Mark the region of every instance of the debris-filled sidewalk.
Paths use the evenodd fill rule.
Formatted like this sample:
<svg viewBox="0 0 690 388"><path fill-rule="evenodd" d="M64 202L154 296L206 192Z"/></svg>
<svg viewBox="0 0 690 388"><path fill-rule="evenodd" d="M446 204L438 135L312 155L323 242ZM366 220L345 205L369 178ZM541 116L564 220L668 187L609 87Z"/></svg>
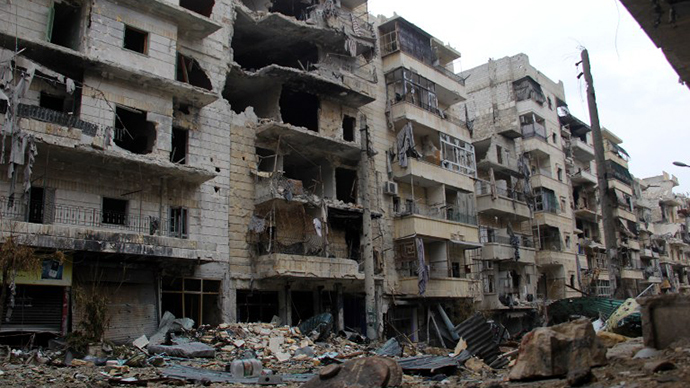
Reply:
<svg viewBox="0 0 690 388"><path fill-rule="evenodd" d="M332 333L332 315L322 314L304 322L298 328L269 323L238 323L194 328L194 322L186 318L178 319L166 312L157 333L149 338L143 335L128 345L91 344L77 351L68 340L51 340L48 347L25 351L8 347L0 347L0 386L73 387L147 386L154 387L194 385L229 386L273 385L292 387L335 387L452 386L485 387L538 385L550 387L583 386L649 387L664 383L665 387L685 387L690 379L690 338L681 338L661 349L646 347L642 337L630 338L596 326L592 319L584 317L549 327L535 328L519 341L495 329L502 328L476 314L455 327L448 321L444 333L453 349L431 347L421 343L412 343L405 335L374 344L355 332ZM669 306L672 301L645 302L645 306Z"/></svg>

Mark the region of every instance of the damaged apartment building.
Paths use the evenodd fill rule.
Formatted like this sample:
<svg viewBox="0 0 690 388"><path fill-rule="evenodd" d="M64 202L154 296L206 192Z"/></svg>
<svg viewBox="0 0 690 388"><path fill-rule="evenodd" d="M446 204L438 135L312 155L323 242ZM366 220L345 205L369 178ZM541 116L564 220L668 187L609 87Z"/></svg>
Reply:
<svg viewBox="0 0 690 388"><path fill-rule="evenodd" d="M232 10L231 1L35 0L0 3L0 126L2 130L0 208L3 243L12 238L44 257L42 272L12 275L16 285L1 330L63 333L79 330L85 307L78 302L98 297L106 301L111 321L105 337L120 343L155 332L163 311L193 318L198 323L216 324L232 317L225 288L228 263L228 215L230 112L220 93L225 86L231 29L220 24ZM64 254L64 260L52 259L56 251Z"/></svg>
<svg viewBox="0 0 690 388"><path fill-rule="evenodd" d="M536 300L553 300L578 295L577 236L573 217L571 180L567 168L570 161L563 143L573 135L585 136L587 129L563 126L559 113L565 105L563 85L552 81L532 66L525 54L499 59L461 73L466 80L470 101L465 105L473 120L473 141L477 154L478 178L476 185L477 207L481 240L484 246L473 256L481 273L484 296L483 307L502 315L504 322L513 321L518 330L522 321L531 319ZM591 160L589 153L583 162Z"/></svg>
<svg viewBox="0 0 690 388"><path fill-rule="evenodd" d="M295 325L317 314L328 312L334 316L337 329L365 330L362 236L372 232L364 230L362 188L368 183L361 179L361 170L371 167L362 163L362 150L370 153L374 146L362 143L362 133L368 131L368 118L361 108L376 99L378 78L373 62L376 44L373 26L368 22L367 5L364 0L320 1L286 1L258 2L246 0L235 4L234 30L231 44L232 60L223 93L237 117L230 132L233 138L231 178L234 186L230 195L230 251L236 295L236 321L269 321L277 315L284 324Z"/></svg>
<svg viewBox="0 0 690 388"><path fill-rule="evenodd" d="M392 236L392 240L385 240L387 293L386 298L386 328L390 335L400 331L414 340L434 342L440 344L454 339L447 329L447 322L457 322L468 307L481 300L482 295L476 269L469 254L480 247L477 218L474 182L477 176L475 151L463 112L457 110L457 105L467 99L464 80L453 72L453 63L461 54L400 16L378 21L381 62L385 90L372 108L385 113L376 115L376 143L381 144L376 162L380 186L383 190L384 236Z"/></svg>

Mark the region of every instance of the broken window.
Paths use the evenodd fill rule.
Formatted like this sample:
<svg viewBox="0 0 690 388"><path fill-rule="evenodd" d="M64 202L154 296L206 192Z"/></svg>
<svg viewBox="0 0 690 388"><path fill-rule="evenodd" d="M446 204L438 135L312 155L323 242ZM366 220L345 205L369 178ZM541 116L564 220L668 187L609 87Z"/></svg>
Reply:
<svg viewBox="0 0 690 388"><path fill-rule="evenodd" d="M102 214L101 221L103 224L120 225L126 225L127 218L128 202L127 200L116 199L112 198L103 197L102 204Z"/></svg>
<svg viewBox="0 0 690 388"><path fill-rule="evenodd" d="M185 8L191 11L199 14L203 16L210 17L212 13L215 2L214 0L180 0L179 3L180 7Z"/></svg>
<svg viewBox="0 0 690 388"><path fill-rule="evenodd" d="M303 127L312 131L318 132L318 124L319 100L317 96L308 93L296 91L287 88L283 88L279 102L282 119L284 123L290 124L299 127Z"/></svg>
<svg viewBox="0 0 690 388"><path fill-rule="evenodd" d="M439 108L436 90L436 84L428 79L410 70L403 68L399 68L386 74L387 98L394 104L401 102L405 102L413 104L423 109L445 118L447 115Z"/></svg>
<svg viewBox="0 0 690 388"><path fill-rule="evenodd" d="M178 278L164 277L162 283L161 307L163 311L169 311L177 317L184 317L193 319L197 325L217 325L221 323L220 308L219 304L221 283L219 280L212 280L193 278Z"/></svg>
<svg viewBox="0 0 690 388"><path fill-rule="evenodd" d="M342 126L343 132L343 140L351 142L355 141L355 135L356 119L353 117L344 114Z"/></svg>
<svg viewBox="0 0 690 388"><path fill-rule="evenodd" d="M177 53L177 57L176 80L185 83L208 90L212 90L212 84L210 80L199 64L198 61L193 58Z"/></svg>
<svg viewBox="0 0 690 388"><path fill-rule="evenodd" d="M473 177L476 177L476 164L474 146L471 144L440 132L440 140L442 155L442 161L441 166L446 169Z"/></svg>
<svg viewBox="0 0 690 388"><path fill-rule="evenodd" d="M52 7L49 12L48 27L46 33L47 40L54 44L75 50L79 49L80 36L81 4L72 4L66 1L64 2L54 2Z"/></svg>
<svg viewBox="0 0 690 388"><path fill-rule="evenodd" d="M318 0L273 0L269 9L270 12L277 12L287 16L291 16L296 18L299 20L306 20L308 17L310 8L314 5L318 4Z"/></svg>
<svg viewBox="0 0 690 388"><path fill-rule="evenodd" d="M181 207L171 207L169 211L169 224L168 231L170 237L183 238L188 238L188 209Z"/></svg>
<svg viewBox="0 0 690 388"><path fill-rule="evenodd" d="M558 213L559 207L554 191L549 189L539 187L534 189L535 205L535 211L544 211L554 213Z"/></svg>
<svg viewBox="0 0 690 388"><path fill-rule="evenodd" d="M147 113L142 111L117 105L116 110L114 140L115 144L124 149L137 154L148 154L152 152L156 141L156 132L154 124L147 121Z"/></svg>
<svg viewBox="0 0 690 388"><path fill-rule="evenodd" d="M270 322L274 316L279 315L279 301L278 292L265 292L259 291L237 290L236 294L237 306L237 322Z"/></svg>
<svg viewBox="0 0 690 388"><path fill-rule="evenodd" d="M143 31L130 26L125 25L124 35L123 48L140 53L144 54L148 54L148 32Z"/></svg>
<svg viewBox="0 0 690 388"><path fill-rule="evenodd" d="M189 131L177 127L173 127L172 132L172 149L170 153L170 162L177 164L187 164L188 142Z"/></svg>
<svg viewBox="0 0 690 388"><path fill-rule="evenodd" d="M525 139L536 137L542 140L547 141L547 135L545 125L545 120L538 116L533 113L531 113L520 116L520 120L522 133L522 137Z"/></svg>
<svg viewBox="0 0 690 388"><path fill-rule="evenodd" d="M514 89L517 101L523 101L529 99L531 99L542 106L546 102L546 98L541 87L539 83L538 83L528 76L523 78L519 80L514 82Z"/></svg>
<svg viewBox="0 0 690 388"><path fill-rule="evenodd" d="M337 199L346 203L357 203L357 171L343 168L336 168L335 172L336 176L336 197Z"/></svg>
<svg viewBox="0 0 690 388"><path fill-rule="evenodd" d="M51 95L45 92L40 92L39 105L44 108L59 112L66 112L66 101L64 96L59 96Z"/></svg>

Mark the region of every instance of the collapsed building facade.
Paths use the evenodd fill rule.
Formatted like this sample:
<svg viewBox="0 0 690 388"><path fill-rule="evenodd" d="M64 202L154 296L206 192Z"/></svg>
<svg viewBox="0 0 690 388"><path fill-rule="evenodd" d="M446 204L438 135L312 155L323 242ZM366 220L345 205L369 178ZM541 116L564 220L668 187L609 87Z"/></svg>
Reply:
<svg viewBox="0 0 690 388"><path fill-rule="evenodd" d="M247 0L159 0L144 2L128 0L38 0L0 5L0 124L3 136L0 210L3 239L13 238L44 256L62 251L66 260L45 259L39 274L16 274L9 317L1 330L65 332L79 330L84 311L79 295L106 299L111 320L106 338L120 343L154 333L165 310L202 324L274 320L293 326L319 313L332 313L335 329L365 332L368 319L378 332L440 343L457 340L447 328L477 308L498 315L515 333L528 326L538 304L587 292L609 296L594 157L589 126L568 113L562 83L554 83L533 67L525 54L498 60L456 75L452 64L461 54L403 18L375 19L368 14L366 0L274 0L260 4ZM648 283L660 283L663 270L653 258L645 262L647 246L659 253L658 232L636 227L632 199L621 212L620 242L633 253L623 275L638 292ZM620 140L607 131L614 189L627 177L627 160L620 161ZM687 259L685 247L673 239L675 250L663 275L675 279L677 289L688 279L678 264ZM365 257L374 257L374 310L365 309ZM637 200L635 212L654 215L656 203ZM632 181L619 190L623 199L633 197ZM687 243L687 227L672 232ZM640 199L645 190L657 183L640 183Z"/></svg>

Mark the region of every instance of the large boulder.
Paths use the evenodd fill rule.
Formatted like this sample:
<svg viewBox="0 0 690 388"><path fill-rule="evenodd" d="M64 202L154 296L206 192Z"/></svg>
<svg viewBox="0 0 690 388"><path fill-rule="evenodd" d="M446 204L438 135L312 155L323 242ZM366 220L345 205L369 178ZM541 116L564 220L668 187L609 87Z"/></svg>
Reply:
<svg viewBox="0 0 690 388"><path fill-rule="evenodd" d="M509 376L510 380L531 380L588 374L592 367L607 364L606 348L597 337L592 325L588 319L582 318L575 321L554 326L538 328L527 334L522 340L517 361Z"/></svg>

